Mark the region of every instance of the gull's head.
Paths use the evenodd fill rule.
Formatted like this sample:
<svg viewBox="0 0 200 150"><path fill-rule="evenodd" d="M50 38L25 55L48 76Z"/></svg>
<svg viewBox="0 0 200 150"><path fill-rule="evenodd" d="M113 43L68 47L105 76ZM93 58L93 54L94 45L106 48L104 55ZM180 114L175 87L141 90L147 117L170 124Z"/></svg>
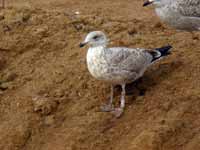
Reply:
<svg viewBox="0 0 200 150"><path fill-rule="evenodd" d="M80 42L80 47L83 47L88 44L89 46L93 47L102 46L106 46L108 42L108 40L105 34L101 31L92 31L94 32L90 32L86 37L85 39L81 44Z"/></svg>
<svg viewBox="0 0 200 150"><path fill-rule="evenodd" d="M146 1L145 1L143 5L144 7L149 5L152 4L156 6L157 7L161 6L162 4L162 0L148 0Z"/></svg>

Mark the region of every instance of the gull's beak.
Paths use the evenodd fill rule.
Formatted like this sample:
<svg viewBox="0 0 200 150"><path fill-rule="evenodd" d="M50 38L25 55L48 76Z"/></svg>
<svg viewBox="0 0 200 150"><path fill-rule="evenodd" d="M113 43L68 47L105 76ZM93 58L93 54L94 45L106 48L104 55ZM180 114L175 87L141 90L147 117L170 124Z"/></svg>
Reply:
<svg viewBox="0 0 200 150"><path fill-rule="evenodd" d="M80 48L81 48L88 44L88 42L83 42L79 44Z"/></svg>
<svg viewBox="0 0 200 150"><path fill-rule="evenodd" d="M153 0L146 0L148 1L144 2L143 7L147 6L153 3L155 1Z"/></svg>

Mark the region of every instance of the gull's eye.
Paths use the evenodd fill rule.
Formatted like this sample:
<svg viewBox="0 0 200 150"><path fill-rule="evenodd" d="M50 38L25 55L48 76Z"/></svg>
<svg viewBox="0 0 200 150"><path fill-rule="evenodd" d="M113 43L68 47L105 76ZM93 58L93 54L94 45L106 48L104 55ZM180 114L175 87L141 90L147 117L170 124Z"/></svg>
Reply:
<svg viewBox="0 0 200 150"><path fill-rule="evenodd" d="M92 38L95 40L96 40L100 37L97 35Z"/></svg>

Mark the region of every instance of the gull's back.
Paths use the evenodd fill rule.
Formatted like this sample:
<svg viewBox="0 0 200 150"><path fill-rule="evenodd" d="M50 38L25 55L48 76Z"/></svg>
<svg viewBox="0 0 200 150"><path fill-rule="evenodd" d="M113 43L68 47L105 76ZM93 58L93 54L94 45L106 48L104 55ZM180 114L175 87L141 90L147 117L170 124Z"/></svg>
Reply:
<svg viewBox="0 0 200 150"><path fill-rule="evenodd" d="M145 71L149 65L150 65L153 58L151 54L146 51L148 50L142 49L133 49L121 47L114 47L112 48L107 48L104 52L104 58L106 61L108 65L110 72L111 75L112 73L112 76L119 76L123 77L126 82L131 82L142 76Z"/></svg>
<svg viewBox="0 0 200 150"><path fill-rule="evenodd" d="M138 69L151 63L152 57L148 52L147 54L147 50L143 49L136 48L136 49L121 47L114 47L112 48L107 48L104 52L104 58L106 59L107 63L113 66L114 67L120 67L123 69L129 70L133 70L133 68Z"/></svg>

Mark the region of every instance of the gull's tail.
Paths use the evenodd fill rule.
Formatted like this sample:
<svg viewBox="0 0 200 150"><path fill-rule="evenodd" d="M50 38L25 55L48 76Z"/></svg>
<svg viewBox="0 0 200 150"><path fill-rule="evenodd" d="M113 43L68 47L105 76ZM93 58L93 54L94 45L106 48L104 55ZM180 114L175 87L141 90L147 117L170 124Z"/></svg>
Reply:
<svg viewBox="0 0 200 150"><path fill-rule="evenodd" d="M160 48L157 48L149 52L153 57L152 62L154 62L159 59L161 59L161 58L166 56L172 53L170 51L172 47L173 46L168 45Z"/></svg>

